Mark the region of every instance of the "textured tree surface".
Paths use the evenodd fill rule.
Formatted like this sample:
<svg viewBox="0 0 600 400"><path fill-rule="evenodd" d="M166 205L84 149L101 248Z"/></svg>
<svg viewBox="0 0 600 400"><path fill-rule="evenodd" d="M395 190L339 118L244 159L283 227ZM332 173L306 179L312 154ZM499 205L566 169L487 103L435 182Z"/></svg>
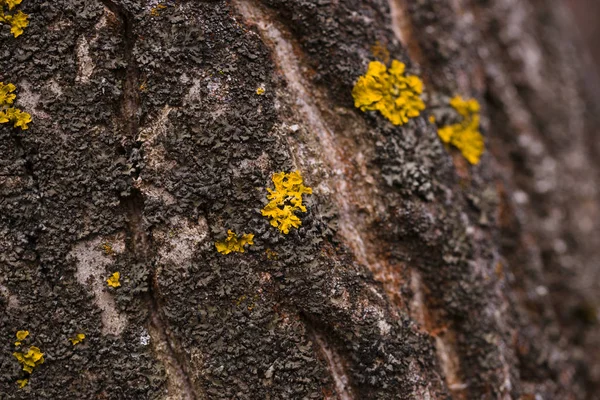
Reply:
<svg viewBox="0 0 600 400"><path fill-rule="evenodd" d="M0 31L0 80L18 85L17 105L34 118L26 132L0 124L0 399L596 399L600 392L600 330L597 324L600 282L600 157L597 104L585 88L592 86L566 8L552 0L291 0L171 1L102 0L24 0L20 8L30 16L30 26L15 40L6 28ZM479 99L487 151L478 165L470 166L456 150L445 148L425 114L396 127L376 113L355 109L351 93L355 81L375 59L402 61L424 80L427 102L459 95ZM284 236L261 215L273 172L300 170L313 194L307 196L301 227ZM38 346L46 357L21 390L16 381L27 376L13 354L16 331L29 330L28 344ZM214 247L230 230L256 235L245 253L219 254ZM105 279L119 270L122 287L109 288ZM74 346L67 339L85 332L84 342Z"/></svg>

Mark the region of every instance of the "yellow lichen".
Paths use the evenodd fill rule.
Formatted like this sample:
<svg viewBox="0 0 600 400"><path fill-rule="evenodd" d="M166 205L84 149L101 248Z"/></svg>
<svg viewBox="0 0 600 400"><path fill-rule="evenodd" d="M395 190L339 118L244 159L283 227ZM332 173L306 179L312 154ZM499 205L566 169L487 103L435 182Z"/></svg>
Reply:
<svg viewBox="0 0 600 400"><path fill-rule="evenodd" d="M16 333L17 342L16 340L15 345L15 346L19 346L21 345L23 340L29 335L29 331L25 330L21 330Z"/></svg>
<svg viewBox="0 0 600 400"><path fill-rule="evenodd" d="M259 95L263 95L265 93L265 89L262 87L258 87L256 90L256 94Z"/></svg>
<svg viewBox="0 0 600 400"><path fill-rule="evenodd" d="M301 221L295 214L296 211L306 212L306 208L303 204L302 194L312 194L312 189L303 185L303 179L299 171L288 173L282 172L273 174L272 180L276 190L268 189L269 193L267 197L270 201L261 211L262 215L268 217L272 226L276 227L285 234L288 234L291 227L297 228L301 225Z"/></svg>
<svg viewBox="0 0 600 400"><path fill-rule="evenodd" d="M6 84L0 81L0 123L13 123L15 127L19 127L23 130L29 129L28 128L27 124L31 122L31 115L20 110L12 106L17 96L13 93L16 89L16 86L10 83Z"/></svg>
<svg viewBox="0 0 600 400"><path fill-rule="evenodd" d="M32 373L33 369L38 366L44 363L43 354L38 347L31 346L27 353L18 352L14 352L13 355L23 366L23 370L29 373Z"/></svg>
<svg viewBox="0 0 600 400"><path fill-rule="evenodd" d="M74 338L69 338L69 341L71 341L72 345L76 345L82 342L85 338L86 337L85 334L81 333L77 333Z"/></svg>
<svg viewBox="0 0 600 400"><path fill-rule="evenodd" d="M456 96L450 100L450 104L463 119L458 123L445 126L438 129L438 135L443 142L456 147L469 162L474 165L478 163L485 149L483 138L479 130L480 118L479 112L480 108L479 103L474 99L465 100L460 96Z"/></svg>
<svg viewBox="0 0 600 400"><path fill-rule="evenodd" d="M28 379L21 379L16 381L19 386L19 388L22 388L28 384Z"/></svg>
<svg viewBox="0 0 600 400"><path fill-rule="evenodd" d="M15 7L21 3L21 0L0 0L0 22L7 24L11 26L11 32L15 38L22 34L24 28L28 26L28 15L19 10L13 14L9 14L5 13L5 7L7 7L8 11L12 11Z"/></svg>
<svg viewBox="0 0 600 400"><path fill-rule="evenodd" d="M114 288L122 286L121 285L120 282L120 272L114 272L107 280L108 287L109 286Z"/></svg>
<svg viewBox="0 0 600 400"><path fill-rule="evenodd" d="M243 234L240 238L232 231L228 229L228 236L222 241L218 241L214 244L218 252L224 254L228 254L232 252L236 252L245 253L244 246L249 245L253 245L254 234Z"/></svg>
<svg viewBox="0 0 600 400"><path fill-rule="evenodd" d="M421 111L425 109L425 104L420 96L423 90L423 84L420 78L414 75L405 75L405 64L394 59L389 69L380 61L370 61L367 73L359 78L352 91L355 106L363 111L378 111L395 125L401 125L407 123L409 119L419 116Z"/></svg>
<svg viewBox="0 0 600 400"><path fill-rule="evenodd" d="M105 254L110 256L115 254L115 253L111 244L109 243L105 243L101 245L101 247Z"/></svg>
<svg viewBox="0 0 600 400"><path fill-rule="evenodd" d="M154 16L158 16L160 15L160 11L167 8L167 6L163 4L158 4L158 5L152 8L150 12L151 15Z"/></svg>

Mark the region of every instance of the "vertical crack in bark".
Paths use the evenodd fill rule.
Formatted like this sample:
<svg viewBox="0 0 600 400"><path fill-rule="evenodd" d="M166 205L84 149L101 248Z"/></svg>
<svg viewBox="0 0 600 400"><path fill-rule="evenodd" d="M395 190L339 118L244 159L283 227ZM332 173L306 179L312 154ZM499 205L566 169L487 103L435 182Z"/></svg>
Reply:
<svg viewBox="0 0 600 400"><path fill-rule="evenodd" d="M158 357L165 365L169 381L169 386L180 395L179 399L192 400L199 398L196 394L189 375L187 359L176 339L170 332L163 315L159 290L157 270L154 265L151 238L147 233L143 221L144 203L143 194L136 188L132 188L130 195L121 198L121 204L128 218L128 249L138 262L145 264L151 269L148 278L148 290L145 297L149 310L149 331L151 335L154 349Z"/></svg>
<svg viewBox="0 0 600 400"><path fill-rule="evenodd" d="M356 390L352 387L350 378L346 370L346 363L337 349L327 340L328 335L322 333L320 328L314 323L304 314L300 314L300 318L303 322L308 333L318 347L318 351L322 356L326 362L335 388L338 400L352 400L357 399Z"/></svg>
<svg viewBox="0 0 600 400"><path fill-rule="evenodd" d="M32 195L35 199L37 204L35 215L41 220L40 215L40 210L42 210L44 202L42 197L38 179L35 172L32 160L28 157L26 148L21 137L22 131L14 134L15 146L22 154L21 156L24 161L24 168L26 175L30 177L33 183L33 191ZM41 272L47 275L48 269L42 266L40 253L37 248L39 233L40 229L39 224L36 224L31 235L27 235L28 245L35 255L35 260L32 265L41 267Z"/></svg>
<svg viewBox="0 0 600 400"><path fill-rule="evenodd" d="M398 39L408 52L410 58L422 65L426 61L419 46L418 42L414 37L414 27L412 22L408 15L408 10L406 2L411 0L389 0L389 4L391 16L392 30Z"/></svg>
<svg viewBox="0 0 600 400"><path fill-rule="evenodd" d="M126 8L112 0L101 0L104 5L119 18L123 27L122 33L123 48L126 65L126 69L125 78L123 82L123 92L120 112L123 126L126 127L127 139L133 142L136 140L139 127L139 123L140 117L139 113L140 107L140 100L138 88L139 84L139 72L137 64L135 60L134 51L137 39L137 35L134 30L134 17ZM139 174L137 167L135 172ZM138 149L140 144L137 143Z"/></svg>
<svg viewBox="0 0 600 400"><path fill-rule="evenodd" d="M153 260L153 254L150 237L144 225L144 200L143 195L137 187L131 187L128 195L121 197L121 205L128 219L128 249L138 263L144 264L150 269L147 285L148 291L144 299L147 303L149 311L149 331L151 335L154 349L158 359L164 363L168 376L170 388L179 395L179 399L194 400L198 398L193 386L189 375L186 357L176 339L170 332L162 311L157 272ZM137 140L140 120L139 73L134 54L137 37L135 30L134 16L122 5L110 0L102 0L103 4L119 18L123 27L122 32L123 48L126 65L120 111L120 123L126 134L126 143L131 143L129 157L134 167L132 178L134 185L140 180L141 167L138 162L142 157L142 142Z"/></svg>
<svg viewBox="0 0 600 400"><path fill-rule="evenodd" d="M451 392L454 399L462 399L467 397L465 390L467 386L463 381L460 360L457 350L455 332L447 327L436 327L437 319L433 310L429 309L426 303L426 295L424 292L422 278L421 274L418 270L413 268L410 272L410 287L413 294L410 304L410 316L433 337L435 346L436 354L439 364L444 374L445 381L448 388Z"/></svg>

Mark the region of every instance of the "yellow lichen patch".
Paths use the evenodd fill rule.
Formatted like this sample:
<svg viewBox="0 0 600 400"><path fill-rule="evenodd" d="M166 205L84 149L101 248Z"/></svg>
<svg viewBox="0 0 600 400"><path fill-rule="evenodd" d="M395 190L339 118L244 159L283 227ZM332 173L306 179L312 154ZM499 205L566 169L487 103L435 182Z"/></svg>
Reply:
<svg viewBox="0 0 600 400"><path fill-rule="evenodd" d="M272 178L276 190L268 189L269 193L267 197L270 201L261 211L262 215L268 217L272 226L276 227L285 234L289 234L289 229L293 227L297 228L301 225L301 221L295 214L296 211L306 212L306 208L303 204L302 194L312 194L312 189L303 185L303 179L299 171L295 171L290 173L275 173Z"/></svg>
<svg viewBox="0 0 600 400"><path fill-rule="evenodd" d="M155 17L160 15L160 11L167 8L167 6L163 4L158 4L158 5L154 7L150 10L150 14Z"/></svg>
<svg viewBox="0 0 600 400"><path fill-rule="evenodd" d="M28 384L28 379L21 379L16 381L19 386L19 388L22 388Z"/></svg>
<svg viewBox="0 0 600 400"><path fill-rule="evenodd" d="M401 125L407 123L409 119L419 116L421 111L425 109L425 104L420 96L423 90L423 84L420 78L414 75L405 75L405 64L394 59L389 69L380 61L370 61L367 73L359 78L352 91L355 106L363 111L378 111L394 125Z"/></svg>
<svg viewBox="0 0 600 400"><path fill-rule="evenodd" d="M215 242L215 246L218 252L224 254L228 254L232 252L237 252L244 253L245 251L244 246L249 245L253 245L254 234L242 234L240 238L232 231L228 229L228 236L222 241Z"/></svg>
<svg viewBox="0 0 600 400"><path fill-rule="evenodd" d="M23 33L24 28L28 26L28 15L21 11L11 14L5 13L5 7L8 11L12 11L15 7L21 3L21 0L0 0L0 23L4 23L11 26L11 32L15 38Z"/></svg>
<svg viewBox="0 0 600 400"><path fill-rule="evenodd" d="M19 346L21 345L23 340L29 335L29 331L25 330L21 330L16 333L17 342L16 340L15 345L15 346Z"/></svg>
<svg viewBox="0 0 600 400"><path fill-rule="evenodd" d="M76 345L82 342L85 338L86 337L85 334L81 333L77 333L74 338L69 338L69 341L73 344L71 345Z"/></svg>
<svg viewBox="0 0 600 400"><path fill-rule="evenodd" d="M121 285L120 282L120 272L114 272L107 280L108 287L109 286L114 288L122 286Z"/></svg>
<svg viewBox="0 0 600 400"><path fill-rule="evenodd" d="M262 87L258 87L256 90L256 94L259 95L263 95L265 93L265 89Z"/></svg>
<svg viewBox="0 0 600 400"><path fill-rule="evenodd" d="M23 370L29 373L32 373L33 369L38 366L44 363L43 354L38 347L31 346L27 353L18 352L14 352L13 355L23 366Z"/></svg>
<svg viewBox="0 0 600 400"><path fill-rule="evenodd" d="M13 123L15 127L19 127L23 130L29 129L28 128L27 124L31 122L31 115L20 110L12 106L16 98L16 94L12 93L16 90L16 86L10 83L6 84L0 81L0 123Z"/></svg>
<svg viewBox="0 0 600 400"><path fill-rule="evenodd" d="M438 129L438 135L443 142L453 146L460 150L465 159L474 165L478 163L485 149L483 138L479 130L480 118L479 112L480 108L479 103L474 99L465 100L460 96L456 96L450 100L450 104L463 119L461 122L454 124L444 126Z"/></svg>
<svg viewBox="0 0 600 400"><path fill-rule="evenodd" d="M110 256L115 254L115 253L110 243L105 243L101 245L103 252L104 250L105 255L109 255Z"/></svg>

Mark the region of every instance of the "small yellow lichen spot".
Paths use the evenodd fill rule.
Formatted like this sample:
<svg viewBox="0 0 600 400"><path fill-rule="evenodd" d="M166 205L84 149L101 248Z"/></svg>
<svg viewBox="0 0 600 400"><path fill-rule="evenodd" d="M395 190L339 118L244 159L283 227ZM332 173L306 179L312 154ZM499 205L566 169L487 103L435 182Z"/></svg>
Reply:
<svg viewBox="0 0 600 400"><path fill-rule="evenodd" d="M121 285L120 282L120 272L114 272L107 280L108 287L109 286L114 288L122 286Z"/></svg>
<svg viewBox="0 0 600 400"><path fill-rule="evenodd" d="M29 335L29 331L25 330L21 330L16 333L17 342L15 342L15 346L19 346L23 343L20 343Z"/></svg>
<svg viewBox="0 0 600 400"><path fill-rule="evenodd" d="M154 16L159 16L160 14L160 10L166 9L167 7L166 5L162 4L158 4L158 5L152 8L150 12L151 15Z"/></svg>
<svg viewBox="0 0 600 400"><path fill-rule="evenodd" d="M31 373L35 367L40 365L44 363L43 354L38 347L31 346L27 353L18 352L14 352L13 355L23 366L23 370L29 373Z"/></svg>
<svg viewBox="0 0 600 400"><path fill-rule="evenodd" d="M16 94L12 93L16 90L16 86L15 85L10 83L6 84L2 82L0 82L0 106L12 104L16 97Z"/></svg>
<svg viewBox="0 0 600 400"><path fill-rule="evenodd" d="M244 253L245 251L244 246L249 245L253 245L254 234L243 234L240 238L232 231L228 229L228 236L223 241L219 241L214 244L218 252L224 254L228 254L232 252L237 252Z"/></svg>
<svg viewBox="0 0 600 400"><path fill-rule="evenodd" d="M429 122L433 124L435 123L436 119L434 115L430 115L428 118Z"/></svg>
<svg viewBox="0 0 600 400"><path fill-rule="evenodd" d="M370 62L366 74L359 78L352 91L355 106L363 111L378 111L395 125L401 125L407 123L409 119L419 116L421 111L425 109L425 104L420 96L423 90L423 84L420 78L414 75L405 75L405 64L394 59L389 69L381 62L375 61Z"/></svg>
<svg viewBox="0 0 600 400"><path fill-rule="evenodd" d="M110 243L105 243L101 245L102 249L106 255L114 255L114 251Z"/></svg>
<svg viewBox="0 0 600 400"><path fill-rule="evenodd" d="M295 214L296 211L306 212L306 208L303 204L302 194L312 194L312 189L303 185L303 179L299 171L295 171L290 173L275 173L272 178L276 190L268 189L269 193L267 197L270 201L261 211L262 215L268 217L272 226L276 227L285 234L289 233L290 228L297 228L301 225L301 221Z"/></svg>
<svg viewBox="0 0 600 400"><path fill-rule="evenodd" d="M445 126L438 129L438 135L442 141L459 149L467 161L474 165L478 163L485 149L483 138L479 130L480 118L479 112L480 108L479 103L474 99L465 100L460 96L456 96L450 100L450 104L463 119L461 122Z"/></svg>
<svg viewBox="0 0 600 400"><path fill-rule="evenodd" d="M28 384L28 379L21 379L16 381L19 386L19 388L22 388Z"/></svg>
<svg viewBox="0 0 600 400"><path fill-rule="evenodd" d="M263 95L265 93L265 89L262 87L258 87L256 90L256 94L259 95Z"/></svg>
<svg viewBox="0 0 600 400"><path fill-rule="evenodd" d="M13 123L15 127L19 127L23 130L29 129L28 128L27 124L31 122L31 117L29 113L24 112L19 109L12 107L12 105L16 97L17 96L13 93L16 89L15 85L10 83L6 84L0 81L0 123Z"/></svg>
<svg viewBox="0 0 600 400"><path fill-rule="evenodd" d="M74 338L69 338L69 341L71 341L72 345L76 345L80 343L84 340L86 336L82 333L77 333Z"/></svg>

